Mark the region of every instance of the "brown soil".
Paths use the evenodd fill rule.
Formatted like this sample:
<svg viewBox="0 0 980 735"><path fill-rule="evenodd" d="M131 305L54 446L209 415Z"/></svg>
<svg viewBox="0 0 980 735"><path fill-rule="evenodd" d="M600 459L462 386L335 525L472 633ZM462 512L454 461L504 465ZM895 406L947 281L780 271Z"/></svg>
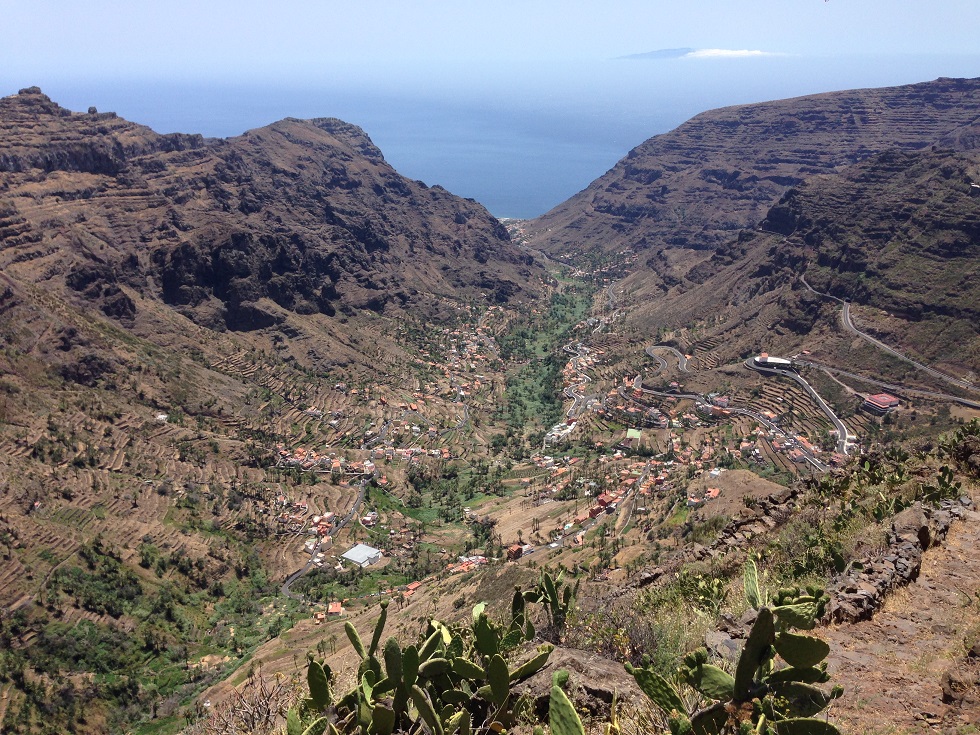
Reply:
<svg viewBox="0 0 980 735"><path fill-rule="evenodd" d="M845 686L845 695L835 703L832 714L843 732L889 735L931 732L948 733L973 733L980 724L980 713L945 704L942 700L941 677L966 652L964 642L976 638L980 627L980 567L974 562L980 543L980 513L971 512L964 521L954 525L944 546L926 552L918 582L893 594L873 620L825 630L831 648L830 669L832 680Z"/></svg>
<svg viewBox="0 0 980 735"><path fill-rule="evenodd" d="M783 489L782 486L764 479L747 470L724 470L716 478L707 473L692 481L688 488L689 494L700 496L709 488L718 488L721 492L717 498L710 501L697 511L697 518L708 518L716 516L732 516L745 506L746 499L759 499L770 495Z"/></svg>

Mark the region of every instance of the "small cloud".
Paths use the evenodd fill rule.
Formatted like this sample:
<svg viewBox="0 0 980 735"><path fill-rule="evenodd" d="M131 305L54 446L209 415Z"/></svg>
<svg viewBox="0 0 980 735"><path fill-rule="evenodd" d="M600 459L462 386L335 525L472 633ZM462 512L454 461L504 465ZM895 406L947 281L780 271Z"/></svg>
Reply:
<svg viewBox="0 0 980 735"><path fill-rule="evenodd" d="M648 60L671 59L682 58L695 52L697 50L690 48L675 48L671 49L662 49L644 53L633 54L624 56L618 58L622 59L639 60Z"/></svg>
<svg viewBox="0 0 980 735"><path fill-rule="evenodd" d="M619 59L636 60L651 60L682 59L686 58L697 59L751 58L756 57L781 56L783 54L761 50L712 49L674 48L672 49L664 49L643 53L634 54L618 57Z"/></svg>

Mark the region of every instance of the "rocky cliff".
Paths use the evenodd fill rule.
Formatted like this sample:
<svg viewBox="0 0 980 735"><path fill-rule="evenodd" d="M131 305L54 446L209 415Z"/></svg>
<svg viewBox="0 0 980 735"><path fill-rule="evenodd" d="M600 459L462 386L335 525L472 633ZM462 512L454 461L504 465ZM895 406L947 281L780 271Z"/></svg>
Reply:
<svg viewBox="0 0 980 735"><path fill-rule="evenodd" d="M34 87L0 101L0 228L3 269L11 276L37 282L61 282L115 318L132 318L137 307L127 288L176 308L206 328L249 330L277 324L289 314L417 311L424 315L442 299L483 295L498 303L529 293L540 274L512 243L503 227L481 205L397 174L361 129L335 119L285 120L225 141L190 135L161 135L109 113L74 113L60 107Z"/></svg>
<svg viewBox="0 0 980 735"><path fill-rule="evenodd" d="M628 319L643 329L712 323L706 338L719 338L718 359L726 361L760 348L796 350L815 330L838 323L836 310L800 284L801 273L816 288L870 308L861 315L885 340L963 374L976 372L978 251L977 204L980 200L977 159L980 80L943 79L893 88L839 92L705 112L671 132L646 141L583 192L526 226L530 243L570 262L617 262L624 279L620 287L636 304Z"/></svg>
<svg viewBox="0 0 980 735"><path fill-rule="evenodd" d="M942 150L937 146L923 152L890 151L874 156L835 175L815 177L790 190L769 212L762 228L782 235L778 246L772 246L787 262L793 260L806 268L806 279L815 289L887 313L893 324L883 321L878 328L889 330L891 342L908 344L931 361L952 359L974 373L980 370L980 230L980 158L975 151Z"/></svg>
<svg viewBox="0 0 980 735"><path fill-rule="evenodd" d="M692 266L703 259L696 251L710 251L737 236L739 229L756 226L787 189L812 176L833 172L887 149L921 150L949 135L969 144L971 124L980 116L980 80L940 79L932 82L888 88L844 91L764 103L731 107L702 113L671 132L653 137L635 148L611 170L573 198L528 224L531 243L551 253L618 252L626 248L655 253L640 260L669 287L683 280ZM704 273L694 272L695 280L702 280Z"/></svg>

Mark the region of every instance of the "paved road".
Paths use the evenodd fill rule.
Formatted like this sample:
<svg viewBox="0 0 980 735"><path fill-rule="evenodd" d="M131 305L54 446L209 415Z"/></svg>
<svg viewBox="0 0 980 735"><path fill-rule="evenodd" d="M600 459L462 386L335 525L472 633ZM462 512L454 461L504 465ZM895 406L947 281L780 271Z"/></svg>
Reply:
<svg viewBox="0 0 980 735"><path fill-rule="evenodd" d="M822 398L809 384L805 379L794 370L785 370L774 368L766 368L756 365L753 358L748 358L743 364L750 369L765 374L775 375L792 379L800 385L814 401L835 427L838 432L837 452L847 455L847 442L851 437L845 425Z"/></svg>
<svg viewBox="0 0 980 735"><path fill-rule="evenodd" d="M663 358L655 353L653 345L645 348L645 354L657 362L657 368L653 375L656 375L667 368L667 361Z"/></svg>
<svg viewBox="0 0 980 735"><path fill-rule="evenodd" d="M580 383L564 388L564 395L573 400L572 406L566 413L567 417L574 418L581 413L590 397L576 390L583 384L593 381L579 366L581 359L589 354L590 350L582 345L580 341L563 346L563 350L574 356L571 361L573 369L577 372Z"/></svg>
<svg viewBox="0 0 980 735"><path fill-rule="evenodd" d="M923 364L898 351L855 327L850 314L850 303L844 303L841 316L845 329L851 333L862 338L884 351L947 383L972 391L977 391L979 387L970 382L954 377Z"/></svg>
<svg viewBox="0 0 980 735"><path fill-rule="evenodd" d="M751 418L774 433L778 437L796 442L795 438L787 434L777 425L758 412L751 409L740 407L729 407L729 412L733 415L741 415ZM709 408L710 404L702 394L685 394L673 392L656 391L651 389L639 388L643 393L658 396L680 398L693 400L701 407ZM824 463L805 447L801 446L799 448L807 462L820 471L824 472L829 471L830 467ZM621 387L620 395L628 400L632 400L625 393Z"/></svg>
<svg viewBox="0 0 980 735"><path fill-rule="evenodd" d="M913 359L857 328L854 324L850 312L850 303L839 298L816 290L809 284L801 274L800 281L810 291L815 294L842 304L841 321L845 331L867 341L882 350L943 381L971 391L980 390L978 386L968 381L954 377L923 364Z"/></svg>
<svg viewBox="0 0 980 735"><path fill-rule="evenodd" d="M307 563L299 570L287 578L281 588L281 592L284 596L297 601L305 601L305 596L289 591L292 585L313 567L313 561L322 543L322 538L314 548ZM368 480L362 480L359 485L359 491L352 508L344 518L336 524L324 538L332 537L338 531L347 525L356 515L363 501Z"/></svg>
<svg viewBox="0 0 980 735"><path fill-rule="evenodd" d="M662 367L666 367L666 362L652 351L657 350L663 350L671 353L678 359L678 368L680 372L689 372L688 362L688 358L676 349L672 347L664 345L655 345L645 348L646 354L660 363Z"/></svg>
<svg viewBox="0 0 980 735"><path fill-rule="evenodd" d="M819 362L796 360L799 364L821 370L831 374L841 375L865 382L898 393L902 393L953 402L972 408L980 409L980 401L976 401L949 394L912 388L902 385L881 381L867 376L833 367Z"/></svg>
<svg viewBox="0 0 980 735"><path fill-rule="evenodd" d="M596 327L592 330L592 335L602 330L605 326L613 321L618 317L619 313L615 306L616 298L614 289L618 281L609 285L606 290L607 303L607 307L610 312L608 316L599 318L599 322Z"/></svg>

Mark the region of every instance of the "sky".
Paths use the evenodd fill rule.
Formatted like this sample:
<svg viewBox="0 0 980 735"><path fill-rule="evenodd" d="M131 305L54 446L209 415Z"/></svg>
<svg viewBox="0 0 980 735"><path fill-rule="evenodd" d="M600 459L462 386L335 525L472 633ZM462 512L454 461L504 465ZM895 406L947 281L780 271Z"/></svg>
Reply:
<svg viewBox="0 0 980 735"><path fill-rule="evenodd" d="M980 4L974 0L746 0L613 0L602 4L577 0L298 0L86 0L2 0L4 22L3 68L25 74L96 74L237 79L245 76L269 79L297 75L342 74L354 67L383 68L385 64L427 62L462 63L599 59L669 48L752 50L790 54L977 53Z"/></svg>
<svg viewBox="0 0 980 735"><path fill-rule="evenodd" d="M0 97L35 84L66 108L111 110L162 132L196 132L225 138L285 117L340 117L363 127L393 165L405 174L480 200L497 216L534 216L582 189L636 145L708 108L842 89L910 83L945 76L980 76L980 0L611 0L601 5L593 0L261 0L0 0L4 29L0 50Z"/></svg>

